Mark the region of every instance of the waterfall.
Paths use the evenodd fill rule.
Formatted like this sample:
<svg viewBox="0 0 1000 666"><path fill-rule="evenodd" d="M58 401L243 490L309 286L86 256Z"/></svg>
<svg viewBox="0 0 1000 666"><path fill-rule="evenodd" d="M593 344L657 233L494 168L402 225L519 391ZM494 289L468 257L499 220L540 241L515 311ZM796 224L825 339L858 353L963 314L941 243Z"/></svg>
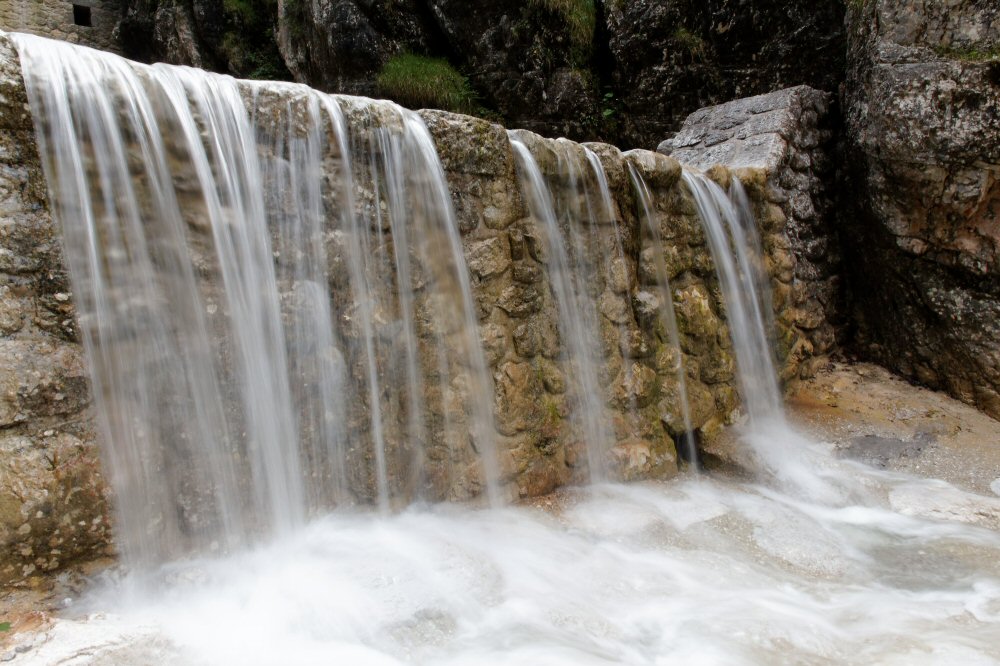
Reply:
<svg viewBox="0 0 1000 666"><path fill-rule="evenodd" d="M652 213L653 199L647 184L633 163L627 162L629 173L637 197L640 223L647 233L654 247L654 265L660 302L658 313L662 325L667 334L669 344L675 351L677 359L677 372L682 422L684 426L683 441L684 453L687 459L695 469L699 468L697 445L694 435L687 387L686 372L670 282L666 265L662 251L655 251L663 246L662 236L658 224L654 221Z"/></svg>
<svg viewBox="0 0 1000 666"><path fill-rule="evenodd" d="M387 102L332 97L297 85L250 83L189 68L133 64L113 55L25 35L14 35L35 122L53 217L62 226L64 252L92 377L95 412L104 442L105 469L117 496L119 542L127 561L142 567L193 552L224 550L299 526L310 514L353 502L374 502L384 509L415 498L438 499L453 491L499 499L491 378L481 349L471 288L447 186L429 133L418 115ZM428 423L428 410L443 417Z"/></svg>
<svg viewBox="0 0 1000 666"><path fill-rule="evenodd" d="M695 201L716 269L726 309L729 328L736 357L739 381L745 408L752 422L757 426L782 419L781 395L767 325L769 313L765 311L771 300L763 295L769 288L762 278L760 245L755 226L741 221L739 209L719 185L702 174L684 170L682 177ZM737 196L744 191L737 185ZM742 205L741 210L748 210L748 205Z"/></svg>
<svg viewBox="0 0 1000 666"><path fill-rule="evenodd" d="M726 308L728 325L736 358L738 379L749 422L743 438L756 455L762 471L770 472L780 481L814 500L830 503L844 500L843 484L831 483L809 457L812 444L788 425L784 413L771 336L774 326L770 287L763 263L762 246L745 190L737 178L733 177L729 193L705 175L685 170L682 177L694 199L713 259Z"/></svg>
<svg viewBox="0 0 1000 666"><path fill-rule="evenodd" d="M568 151L560 151L557 156L560 178L565 188L564 199L558 209L553 195L528 147L512 132L510 136L529 212L541 226L551 290L559 313L560 332L565 342L569 356L570 382L577 394L577 408L570 414L585 442L591 480L603 480L607 472L606 455L612 444L612 436L605 418L605 394L600 378L603 355L601 350L598 307L592 291L589 276L593 274L584 244L596 224L595 215L582 213L591 203L585 192L581 206L581 190L576 163ZM579 224L587 224L582 231Z"/></svg>

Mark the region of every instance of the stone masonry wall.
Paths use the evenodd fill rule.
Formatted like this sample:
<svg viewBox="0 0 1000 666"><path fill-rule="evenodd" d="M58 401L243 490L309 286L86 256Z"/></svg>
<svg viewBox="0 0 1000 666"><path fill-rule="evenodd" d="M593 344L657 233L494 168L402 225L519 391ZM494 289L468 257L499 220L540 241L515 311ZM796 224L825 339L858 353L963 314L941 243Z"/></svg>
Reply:
<svg viewBox="0 0 1000 666"><path fill-rule="evenodd" d="M46 190L17 57L10 42L0 35L0 554L0 583L30 582L33 576L56 569L74 559L96 557L107 550L111 533L105 489L100 470L93 419L88 411L89 389L83 351L77 336L76 320L58 237L46 207Z"/></svg>
<svg viewBox="0 0 1000 666"><path fill-rule="evenodd" d="M0 350L0 446L5 451L0 468L0 583L26 584L41 570L52 570L73 559L97 556L110 548L108 501L96 453L97 429L87 408L90 398L70 290L61 259L58 235L47 212L45 189L15 51L0 34ZM707 436L732 419L738 400L724 306L692 200L680 180L677 160L644 150L622 153L610 145L589 144L605 167L614 201L614 220L601 220L587 250L597 266L608 266L592 281L606 358L600 379L606 391L604 418L614 439L608 462L616 476L626 479L671 476L678 468L674 439L682 432L676 355L660 325L656 308L668 296L657 289L653 258L661 252L672 281L694 428ZM570 416L579 399L567 379L570 361L560 335L539 222L529 216L521 197L508 136L501 127L478 119L436 111L421 112L436 144L452 195L477 305L481 339L494 379L495 425L500 439L501 466L509 497L534 496L586 478L584 446ZM775 280L777 321L796 322L803 303L794 304L788 220L760 168L750 165L739 170L754 202ZM654 193L654 220L665 243L657 247L641 228L625 161L636 165ZM582 146L521 133L558 198L561 185L553 157L558 150L583 157ZM814 344L817 328L785 326L779 353L787 376L795 375ZM445 480L453 486L439 488L441 497L466 498L478 484L462 477ZM715 167L710 175L726 184L731 172ZM287 108L278 87L275 107Z"/></svg>
<svg viewBox="0 0 1000 666"><path fill-rule="evenodd" d="M5 0L0 3L0 30L23 32L62 40L116 53L122 52L114 31L120 18L121 4L118 0ZM74 24L74 5L89 8L91 25L86 26Z"/></svg>
<svg viewBox="0 0 1000 666"><path fill-rule="evenodd" d="M764 217L780 219L774 229L762 237L772 280L778 329L777 336L780 351L795 362L786 362L782 379L790 379L797 369L805 376L835 347L843 315L840 248L833 225L831 143L830 94L801 86L705 108L690 115L678 135L660 144L659 151L695 168L706 169L719 164L751 178L747 171L765 174L763 211Z"/></svg>

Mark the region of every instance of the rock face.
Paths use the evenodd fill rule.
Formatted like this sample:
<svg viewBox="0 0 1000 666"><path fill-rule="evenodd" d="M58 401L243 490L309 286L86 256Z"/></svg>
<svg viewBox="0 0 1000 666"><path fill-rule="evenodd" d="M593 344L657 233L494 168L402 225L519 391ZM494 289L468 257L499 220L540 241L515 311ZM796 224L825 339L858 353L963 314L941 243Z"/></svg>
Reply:
<svg viewBox="0 0 1000 666"><path fill-rule="evenodd" d="M324 0L317 3L283 2L279 30L280 49L296 79L322 90L372 96L384 95L375 82L380 69L394 54L409 52L444 57L466 74L484 104L501 114L510 124L553 135L563 135L578 139L595 135L599 118L595 80L587 68L594 28L593 8L578 15L561 10L558 3L501 1L483 4L446 0L380 0L373 3L354 0Z"/></svg>
<svg viewBox="0 0 1000 666"><path fill-rule="evenodd" d="M752 173L764 173L765 215L759 219L772 221L773 227L764 227L763 241L773 282L776 311L780 313L776 335L780 349L800 362L812 358L820 359L835 347L838 329L844 324L841 285L840 241L833 225L833 170L830 161L833 137L829 94L805 86L801 86L702 109L690 115L677 135L661 143L658 150L690 166L707 169L719 164L753 179ZM796 368L804 375L810 374L816 363L785 363L786 380Z"/></svg>
<svg viewBox="0 0 1000 666"><path fill-rule="evenodd" d="M623 145L653 146L677 129L687 114L701 107L801 84L835 92L843 76L844 59L843 3L805 0L746 2L742 0L630 0L605 1L608 51L614 62L610 75L620 108L620 122L614 137Z"/></svg>
<svg viewBox="0 0 1000 666"><path fill-rule="evenodd" d="M273 2L265 0L122 0L119 22L116 29L118 44L123 54L130 58L146 62L161 62L198 67L249 78L290 79L290 74L278 51L275 33L277 10Z"/></svg>
<svg viewBox="0 0 1000 666"><path fill-rule="evenodd" d="M245 76L260 72L281 78L285 67L298 81L329 92L380 96L376 81L379 71L394 54L409 52L443 58L468 78L482 105L510 126L577 140L606 140L621 146L651 148L679 127L686 115L703 106L802 83L832 92L842 82L844 69L843 2L715 0L699 1L542 0L471 3L455 0L281 0L276 3L263 0L126 0L120 32L124 52L134 58L200 66ZM273 45L276 38L281 57L275 60Z"/></svg>
<svg viewBox="0 0 1000 666"><path fill-rule="evenodd" d="M949 0L935 4L908 0L875 0L852 5L848 20L850 31L849 70L845 99L849 161L854 168L853 214L847 219L847 259L861 351L881 363L932 388L940 388L1000 419L1000 249L1000 8L991 0Z"/></svg>
<svg viewBox="0 0 1000 666"><path fill-rule="evenodd" d="M110 534L106 488L99 469L94 422L87 410L90 393L68 280L63 268L58 234L47 211L45 187L18 62L10 42L0 37L0 169L0 554L0 584L31 581L33 577L78 559L95 557L109 550Z"/></svg>

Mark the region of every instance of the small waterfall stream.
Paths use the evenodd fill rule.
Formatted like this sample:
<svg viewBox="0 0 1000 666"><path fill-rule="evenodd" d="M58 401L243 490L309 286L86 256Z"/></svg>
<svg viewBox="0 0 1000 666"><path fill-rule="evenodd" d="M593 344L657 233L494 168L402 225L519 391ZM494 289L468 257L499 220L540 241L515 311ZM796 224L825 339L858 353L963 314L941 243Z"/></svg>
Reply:
<svg viewBox="0 0 1000 666"><path fill-rule="evenodd" d="M640 407L609 416L611 378L640 365L622 351L609 372L612 343L621 346L626 326L602 317L612 299L631 318L637 305L615 290L616 270L631 280L638 243L662 248L660 220L668 220L639 171L626 161L639 219L627 238L600 151L561 140L533 144L526 133L508 133L527 216L519 221L538 243L562 344L546 361L565 369L568 418L584 445L592 484L513 506L507 445L521 434L498 436L494 377L479 333L484 324L441 160L422 116L389 102L328 95L294 84L244 82L187 68L137 65L109 54L15 34L55 219L61 227L108 473L117 499L117 537L126 571L74 600L37 642L14 654L15 663L350 664L999 663L1000 591L1000 500L840 458L828 446L796 434L786 422L770 339L774 324L761 244L746 193L735 178L728 192L700 173L683 172L714 261L748 421L739 436L760 458L762 475L749 482L722 474L625 485L608 484L608 460ZM661 255L641 288L657 290L660 348L669 347L656 382L676 372L685 443L696 461L688 390L705 376L687 368L669 278ZM654 401L642 407L659 429L664 414ZM481 497L489 507L434 501Z"/></svg>
<svg viewBox="0 0 1000 666"><path fill-rule="evenodd" d="M577 226L579 208L569 210L569 204L564 204L561 222L551 192L527 146L512 133L511 142L516 156L529 211L543 226L547 253L549 257L551 286L558 309L561 332L566 341L571 361L571 382L578 396L578 407L572 414L586 441L588 464L592 480L605 479L606 469L605 457L611 446L611 437L604 417L605 407L604 390L599 380L602 359L597 307L587 276L593 271L581 246L583 242ZM575 206L579 203L580 189L571 156L559 155L559 164ZM583 230L587 231L593 223L593 216L588 216Z"/></svg>
<svg viewBox="0 0 1000 666"><path fill-rule="evenodd" d="M657 310L662 325L667 334L669 343L676 354L681 416L685 431L682 436L685 458L697 469L699 465L698 461L697 444L695 439L687 388L686 372L670 282L665 261L661 252L654 252L654 268L656 275L660 302ZM653 244L654 248L662 247L663 242L659 228L653 219L652 210L653 205L652 196L647 184L639 171L632 163L628 163L629 174L635 190L639 207L640 222Z"/></svg>
<svg viewBox="0 0 1000 666"><path fill-rule="evenodd" d="M233 548L254 535L280 534L303 524L307 514L369 497L383 508L418 497L436 499L451 484L415 476L431 456L442 479L464 475L470 496L484 491L495 503L499 498L491 381L480 344L471 289L449 195L430 135L417 115L386 102L342 101L299 86L246 84L198 70L133 64L114 56L28 36L17 36L30 100L40 122L39 138L55 219L63 221L66 253L94 378L94 392L120 512L120 544L133 563L156 563L185 552ZM429 400L442 417L430 433L422 415ZM341 175L326 183L323 173Z"/></svg>
<svg viewBox="0 0 1000 666"><path fill-rule="evenodd" d="M733 177L729 192L703 174L685 169L681 177L693 195L712 255L726 307L728 324L735 352L742 399L749 421L744 440L752 447L762 469L771 473L781 482L818 501L839 502L858 490L852 484L828 479L811 457L812 444L789 426L785 419L772 342L774 327L770 288L763 265L762 247L745 191L738 179Z"/></svg>

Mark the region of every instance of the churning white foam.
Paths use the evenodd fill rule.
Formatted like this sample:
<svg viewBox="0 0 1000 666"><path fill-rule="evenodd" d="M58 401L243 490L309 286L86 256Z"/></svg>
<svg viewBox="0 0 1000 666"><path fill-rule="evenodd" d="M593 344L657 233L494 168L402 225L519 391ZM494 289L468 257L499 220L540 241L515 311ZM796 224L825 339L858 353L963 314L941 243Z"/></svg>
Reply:
<svg viewBox="0 0 1000 666"><path fill-rule="evenodd" d="M142 585L130 579L103 588L77 607L81 614L112 609L115 613L57 622L46 642L23 655L26 663L329 664L744 664L811 663L1000 664L1000 536L991 523L999 516L996 500L966 493L941 482L915 479L827 457L822 467L826 483L840 493L842 501L830 503L760 485L705 478L627 486L600 485L555 498L553 511L527 507L481 510L451 505L412 508L398 515L332 514L277 542L240 555L175 564ZM65 657L86 653L89 661Z"/></svg>

